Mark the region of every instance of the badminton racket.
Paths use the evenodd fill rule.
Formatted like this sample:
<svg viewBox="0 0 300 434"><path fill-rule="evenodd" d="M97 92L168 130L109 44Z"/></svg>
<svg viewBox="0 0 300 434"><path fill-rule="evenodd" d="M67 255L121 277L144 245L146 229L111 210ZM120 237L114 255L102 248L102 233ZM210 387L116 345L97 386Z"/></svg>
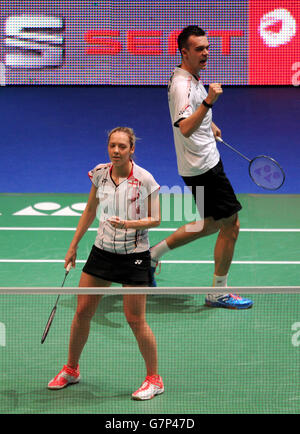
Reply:
<svg viewBox="0 0 300 434"><path fill-rule="evenodd" d="M43 344L47 336L54 318L57 308L58 303L60 296L61 295L58 295L54 306L50 314L49 318L45 327L43 335L42 334L41 344ZM73 263L69 263L66 269L65 274L61 287L63 287L67 276L71 268L72 264Z"/></svg>
<svg viewBox="0 0 300 434"><path fill-rule="evenodd" d="M229 148L238 154L243 158L249 162L249 174L253 182L260 187L270 190L276 190L280 188L283 184L285 180L285 174L282 168L277 161L272 158L268 156L262 155L257 156L252 159L247 157L233 147L227 143L220 137L216 137L217 141L221 142Z"/></svg>

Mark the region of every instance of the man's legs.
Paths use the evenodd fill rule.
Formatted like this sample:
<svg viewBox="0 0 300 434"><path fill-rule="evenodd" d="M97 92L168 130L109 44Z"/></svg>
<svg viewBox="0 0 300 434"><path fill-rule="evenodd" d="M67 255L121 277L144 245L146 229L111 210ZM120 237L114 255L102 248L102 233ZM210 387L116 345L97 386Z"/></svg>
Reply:
<svg viewBox="0 0 300 434"><path fill-rule="evenodd" d="M180 227L173 233L165 239L160 242L156 245L151 248L151 254L152 266L156 267L155 266L161 257L170 250L177 248L203 237L216 233L220 228L220 224L213 219L212 217L208 217L203 220L190 223L184 225Z"/></svg>
<svg viewBox="0 0 300 434"><path fill-rule="evenodd" d="M227 287L227 277L234 253L235 244L237 240L239 232L239 222L237 213L228 218L215 221L212 217L205 218L203 221L190 223L179 228L172 234L164 240L151 248L152 267L158 262L161 256L169 250L182 246L197 239L219 232L214 251L215 266L213 282L213 287ZM213 306L240 308L247 308L252 306L252 301L228 294L224 295L215 293L209 295L206 299L207 304ZM216 299L221 296L220 300Z"/></svg>
<svg viewBox="0 0 300 434"><path fill-rule="evenodd" d="M228 274L229 270L232 260L234 252L235 244L237 240L239 233L240 224L239 223L238 215L234 213L234 215L226 219L222 219L220 222L220 229L218 237L215 246L214 254L215 264L215 276L225 276Z"/></svg>
<svg viewBox="0 0 300 434"><path fill-rule="evenodd" d="M240 227L239 222L238 215L236 214L226 219L222 219L216 222L212 217L205 218L203 221L190 223L182 226L164 240L163 241L167 244L166 251L177 248L203 237L219 232L214 251L215 265L215 275L219 276L223 276L227 275L232 261L235 246L238 236ZM155 246L151 248L151 258L158 260L163 255L156 255L157 247Z"/></svg>

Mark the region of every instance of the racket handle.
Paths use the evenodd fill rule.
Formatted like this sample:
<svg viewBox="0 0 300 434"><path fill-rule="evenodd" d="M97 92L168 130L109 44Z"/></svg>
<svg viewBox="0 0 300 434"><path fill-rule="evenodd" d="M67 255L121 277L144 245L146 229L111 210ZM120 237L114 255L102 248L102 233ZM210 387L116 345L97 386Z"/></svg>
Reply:
<svg viewBox="0 0 300 434"><path fill-rule="evenodd" d="M230 145L224 141L221 137L217 136L215 139L220 142L221 142L233 151L237 153L239 155L246 160L251 163L251 160L240 152Z"/></svg>
<svg viewBox="0 0 300 434"><path fill-rule="evenodd" d="M71 262L67 265L66 270L66 272L69 272L72 266L72 262Z"/></svg>

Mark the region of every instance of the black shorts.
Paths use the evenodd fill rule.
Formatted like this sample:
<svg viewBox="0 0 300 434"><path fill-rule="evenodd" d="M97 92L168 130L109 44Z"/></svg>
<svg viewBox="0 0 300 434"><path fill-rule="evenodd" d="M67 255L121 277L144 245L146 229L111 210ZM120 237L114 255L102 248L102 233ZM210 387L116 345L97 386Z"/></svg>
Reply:
<svg viewBox="0 0 300 434"><path fill-rule="evenodd" d="M140 253L124 254L116 254L100 249L94 245L93 246L87 261L83 268L83 272L108 281L136 286L143 285L149 286L150 268L151 262L150 251L145 251Z"/></svg>
<svg viewBox="0 0 300 434"><path fill-rule="evenodd" d="M189 177L182 177L185 183L191 190L195 200L201 218L212 217L217 220L230 217L242 209L242 207L236 196L232 187L224 171L222 161L220 160L217 165L205 173L201 175ZM204 216L200 206L203 202L198 189L198 196L196 193L196 186L204 186Z"/></svg>

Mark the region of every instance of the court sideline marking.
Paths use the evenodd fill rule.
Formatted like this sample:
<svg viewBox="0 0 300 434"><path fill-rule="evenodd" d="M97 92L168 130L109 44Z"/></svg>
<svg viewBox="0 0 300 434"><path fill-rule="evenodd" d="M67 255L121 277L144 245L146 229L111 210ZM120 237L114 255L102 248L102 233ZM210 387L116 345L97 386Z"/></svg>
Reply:
<svg viewBox="0 0 300 434"><path fill-rule="evenodd" d="M5 231L74 231L77 229L74 227L0 227L0 230ZM241 228L239 232L300 232L300 228ZM153 228L148 231L174 232L179 228ZM99 228L89 228L88 231L97 231Z"/></svg>
<svg viewBox="0 0 300 434"><path fill-rule="evenodd" d="M0 263L64 263L66 260L58 259L0 259ZM265 265L299 265L300 261L232 261L232 264L242 264L246 265L250 264ZM162 260L161 263L164 264L214 264L214 260ZM87 260L76 260L76 263L85 263Z"/></svg>
<svg viewBox="0 0 300 434"><path fill-rule="evenodd" d="M5 231L74 231L77 229L73 227L0 227L0 230ZM242 264L271 265L299 265L300 261L232 261L232 264ZM64 263L64 260L36 259L0 259L0 263ZM300 229L290 228L276 229L278 228L243 228L239 230L242 232L300 232ZM215 262L212 260L162 260L161 263L164 264L212 264ZM148 231L159 231L172 232L178 229L176 228L153 228ZM88 231L97 231L98 228L89 228ZM85 263L85 260L77 260L77 263Z"/></svg>

